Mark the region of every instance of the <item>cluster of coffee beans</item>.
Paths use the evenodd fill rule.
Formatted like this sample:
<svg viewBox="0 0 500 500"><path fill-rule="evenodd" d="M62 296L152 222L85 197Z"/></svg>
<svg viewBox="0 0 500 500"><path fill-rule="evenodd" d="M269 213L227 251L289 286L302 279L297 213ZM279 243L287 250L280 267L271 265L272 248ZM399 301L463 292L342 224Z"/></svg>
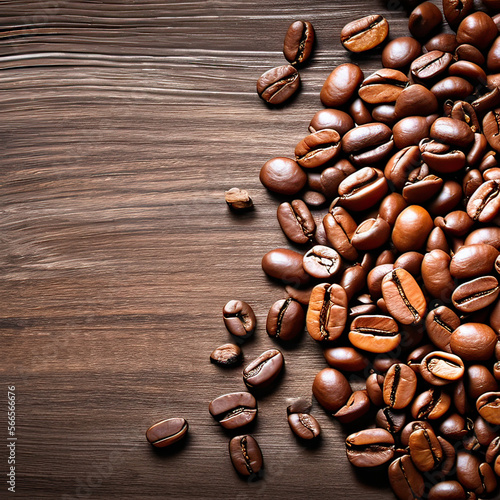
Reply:
<svg viewBox="0 0 500 500"><path fill-rule="evenodd" d="M285 57L290 64L276 67L265 72L257 81L257 91L260 97L269 104L277 105L282 103L296 93L300 86L300 75L296 68L306 62L310 57L314 47L315 39L315 34L314 29L311 23L307 21L295 21L290 26L285 36L283 51Z"/></svg>
<svg viewBox="0 0 500 500"><path fill-rule="evenodd" d="M443 0L444 15L454 33L440 33L444 19L440 9L430 1L418 5L411 13L408 26L412 36L393 39L382 50L383 68L367 76L357 64L345 63L335 68L325 81L319 97L325 108L315 113L309 125L309 134L295 146L294 158L278 157L264 163L259 180L270 191L289 198L278 207L277 217L284 234L304 251L280 248L269 251L261 260L265 274L285 284L288 297L272 305L266 323L268 335L286 342L294 339L304 330L322 347L327 366L315 376L311 392L326 412L345 424L360 423L364 428L346 437L346 451L349 462L356 467L385 467L394 492L399 499L467 499L495 495L500 468L500 284L500 164L500 47L498 1L484 1L484 10L476 10L473 0ZM341 43L351 52L364 52L385 42L390 28L383 16L374 15L350 23L341 31ZM305 434L311 436L320 431L308 409L300 411L288 410ZM365 380L364 388L352 391L352 377ZM327 213L317 211L329 201Z"/></svg>

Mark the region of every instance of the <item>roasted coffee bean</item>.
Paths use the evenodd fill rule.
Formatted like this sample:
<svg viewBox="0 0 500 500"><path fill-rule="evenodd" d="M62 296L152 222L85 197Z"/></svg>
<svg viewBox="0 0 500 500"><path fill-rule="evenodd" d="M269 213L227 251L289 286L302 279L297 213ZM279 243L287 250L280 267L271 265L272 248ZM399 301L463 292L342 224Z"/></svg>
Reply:
<svg viewBox="0 0 500 500"><path fill-rule="evenodd" d="M412 400L416 390L417 384L417 379L413 370L406 365L398 363L390 367L385 376L383 388L383 399L385 404L394 409L402 409L408 406Z"/></svg>
<svg viewBox="0 0 500 500"><path fill-rule="evenodd" d="M328 240L335 250L344 258L348 260L356 260L358 257L358 253L354 246L352 245L351 240L357 228L357 224L348 212L343 207L334 207L329 213L325 215L323 222Z"/></svg>
<svg viewBox="0 0 500 500"><path fill-rule="evenodd" d="M269 335L286 341L296 339L304 329L305 319L305 315L304 310L301 304L292 298L277 300L271 307L268 314L266 324L266 330Z"/></svg>
<svg viewBox="0 0 500 500"><path fill-rule="evenodd" d="M320 425L316 419L311 415L307 413L290 413L288 416L288 422L291 429L296 436L302 439L307 440L311 440L317 438L321 433L321 429Z"/></svg>
<svg viewBox="0 0 500 500"><path fill-rule="evenodd" d="M452 149L449 145L441 143L431 139L424 139L420 142L419 147L422 159L429 167L441 173L451 173L462 169L466 163L466 156L463 151ZM460 190L460 196L463 194Z"/></svg>
<svg viewBox="0 0 500 500"><path fill-rule="evenodd" d="M450 250L449 245L444 232L441 228L435 227L429 234L426 245L426 251L429 252L438 249L443 251L448 254Z"/></svg>
<svg viewBox="0 0 500 500"><path fill-rule="evenodd" d="M447 352L451 352L450 342L452 333L460 324L460 319L452 310L445 306L439 306L438 308L434 309L427 314L425 322L426 328L429 338L434 344L437 347Z"/></svg>
<svg viewBox="0 0 500 500"><path fill-rule="evenodd" d="M339 371L333 368L325 368L316 375L313 383L312 390L315 397L319 404L327 411L333 413L339 410L347 401L352 393L352 390L346 377Z"/></svg>
<svg viewBox="0 0 500 500"><path fill-rule="evenodd" d="M333 70L328 77L323 86L320 95L321 102L327 107L334 108L340 107L348 103L357 91L364 78L363 72L357 65L350 63L346 63L340 65Z"/></svg>
<svg viewBox="0 0 500 500"><path fill-rule="evenodd" d="M348 210L359 211L365 210L373 206L382 199L388 190L388 186L387 181L382 171L371 167L365 167L352 174L340 183L338 191L339 195L337 203ZM363 126L357 128L354 130L360 130Z"/></svg>
<svg viewBox="0 0 500 500"><path fill-rule="evenodd" d="M367 279L367 285L371 296L374 300L378 300L382 295L382 288L381 290L382 281L386 275L394 269L393 264L385 264L374 267L368 274Z"/></svg>
<svg viewBox="0 0 500 500"><path fill-rule="evenodd" d="M378 410L376 417L376 425L379 427L388 431L392 434L397 434L401 431L405 424L406 420L406 416L404 412L398 412L393 410L389 407L385 407Z"/></svg>
<svg viewBox="0 0 500 500"><path fill-rule="evenodd" d="M228 206L233 210L237 212L251 209L253 206L253 202L246 190L242 190L235 187L225 192L225 200Z"/></svg>
<svg viewBox="0 0 500 500"><path fill-rule="evenodd" d="M410 116L402 119L395 124L393 128L393 140L397 148L402 149L406 147L419 144L421 140L429 136L430 127L425 117L417 116Z"/></svg>
<svg viewBox="0 0 500 500"><path fill-rule="evenodd" d="M417 6L412 12L409 18L408 27L411 34L418 39L423 39L428 37L436 28L442 24L442 14L438 7L429 1L426 1Z"/></svg>
<svg viewBox="0 0 500 500"><path fill-rule="evenodd" d="M330 198L334 198L338 196L338 187L344 179L356 171L355 167L347 160L343 159L336 163L333 167L329 167L324 170L323 171L320 176L321 190L326 197Z"/></svg>
<svg viewBox="0 0 500 500"><path fill-rule="evenodd" d="M487 158L486 152L488 147L488 143L484 135L481 133L476 132L474 136L474 142L472 146L467 155L467 162L470 167L474 167L478 164L483 164L483 159ZM466 176L464 176L463 181L464 182ZM466 175L470 172L472 170L469 170Z"/></svg>
<svg viewBox="0 0 500 500"><path fill-rule="evenodd" d="M422 55L414 60L411 65L411 74L416 81L428 81L436 78L443 74L451 63L453 58L452 54L435 50Z"/></svg>
<svg viewBox="0 0 500 500"><path fill-rule="evenodd" d="M496 436L491 442L488 446L485 456L486 461L491 464L496 458L500 453L500 436Z"/></svg>
<svg viewBox="0 0 500 500"><path fill-rule="evenodd" d="M368 396L366 390L360 390L352 393L346 404L335 413L332 415L344 424L350 423L360 418L368 412L370 408L370 401Z"/></svg>
<svg viewBox="0 0 500 500"><path fill-rule="evenodd" d="M337 251L329 247L320 245L316 245L305 253L303 260L303 264L304 270L314 278L323 279L327 279L332 277L337 274L340 269L342 263L341 258Z"/></svg>
<svg viewBox="0 0 500 500"><path fill-rule="evenodd" d="M398 257L394 263L394 268L398 268L400 267L406 270L413 276L417 279L420 275L421 264L424 256L418 252L407 252L402 254Z"/></svg>
<svg viewBox="0 0 500 500"><path fill-rule="evenodd" d="M342 139L342 148L345 153L348 154L352 162L357 166L364 166L382 161L389 154L393 147L392 132L388 126L382 123L370 123L356 127L344 135Z"/></svg>
<svg viewBox="0 0 500 500"><path fill-rule="evenodd" d="M220 346L213 351L210 355L210 362L224 367L231 367L240 365L243 359L242 352L240 347L231 343L227 343Z"/></svg>
<svg viewBox="0 0 500 500"><path fill-rule="evenodd" d="M414 400L411 407L411 414L414 419L426 419L433 420L441 418L449 409L451 405L451 397L446 393L438 389L430 389L418 395Z"/></svg>
<svg viewBox="0 0 500 500"><path fill-rule="evenodd" d="M383 123L391 127L396 123L397 119L395 111L395 104L380 104L373 108L372 113L373 119L374 121Z"/></svg>
<svg viewBox="0 0 500 500"><path fill-rule="evenodd" d="M405 325L416 324L422 321L427 306L425 298L416 280L405 270L400 268L394 270L386 275L383 280L381 288L383 297L390 314L399 322Z"/></svg>
<svg viewBox="0 0 500 500"><path fill-rule="evenodd" d="M455 30L463 19L473 12L474 8L474 0L443 0L443 9L445 17L447 21L451 28Z"/></svg>
<svg viewBox="0 0 500 500"><path fill-rule="evenodd" d="M375 467L385 463L393 458L395 450L395 442L393 436L387 431L379 428L363 430L350 435L346 439L346 451L347 457L351 464L357 467Z"/></svg>
<svg viewBox="0 0 500 500"><path fill-rule="evenodd" d="M462 100L468 97L474 91L473 85L463 78L455 76L450 76L441 80L431 87L431 90L439 101L443 102L447 100Z"/></svg>
<svg viewBox="0 0 500 500"><path fill-rule="evenodd" d="M430 129L430 137L434 139L452 146L466 147L472 143L474 139L474 134L470 127L464 122L450 118L438 118L432 125Z"/></svg>
<svg viewBox="0 0 500 500"><path fill-rule="evenodd" d="M410 435L417 430L421 429L425 429L433 431L433 428L430 422L423 420L418 421L412 421L405 425L401 433L400 438L401 443L404 447L408 447Z"/></svg>
<svg viewBox="0 0 500 500"><path fill-rule="evenodd" d="M354 127L354 122L351 116L343 111L335 109L324 109L317 112L312 119L309 125L309 132L313 133L325 129L332 129L338 132L342 136L348 131Z"/></svg>
<svg viewBox="0 0 500 500"><path fill-rule="evenodd" d="M149 443L150 443L157 448L163 448L171 445L181 440L187 435L188 429L188 422L183 418L178 417L176 418L172 418L160 421L152 425L146 432L146 437Z"/></svg>
<svg viewBox="0 0 500 500"><path fill-rule="evenodd" d="M384 404L383 397L383 388L384 376L376 373L371 373L368 377L366 381L366 387L367 393L372 403L377 406L381 406Z"/></svg>
<svg viewBox="0 0 500 500"><path fill-rule="evenodd" d="M406 360L407 364L417 373L419 372L420 368L420 364L425 357L430 353L435 351L435 347L431 344L425 344L418 347L411 351Z"/></svg>
<svg viewBox="0 0 500 500"><path fill-rule="evenodd" d="M245 367L243 371L243 379L248 388L259 390L266 388L272 384L280 375L284 366L284 358L282 352L274 348L266 351L259 356Z"/></svg>
<svg viewBox="0 0 500 500"><path fill-rule="evenodd" d="M406 183L411 172L417 167L421 165L419 146L410 146L394 154L388 161L384 170L385 176L390 183L392 183L397 190L402 190ZM392 226L395 222L390 222Z"/></svg>
<svg viewBox="0 0 500 500"><path fill-rule="evenodd" d="M442 228L448 235L461 237L468 233L475 222L468 216L466 212L458 210L457 211L451 212L444 217L437 217L434 221L435 225Z"/></svg>
<svg viewBox="0 0 500 500"><path fill-rule="evenodd" d="M277 157L266 162L263 166L260 172L260 182L269 190L279 194L290 195L294 195L304 188L307 182L307 176L297 163L289 158L281 157Z"/></svg>
<svg viewBox="0 0 500 500"><path fill-rule="evenodd" d="M428 500L467 500L469 498L461 484L457 481L453 481L442 481L434 485L429 491Z"/></svg>
<svg viewBox="0 0 500 500"><path fill-rule="evenodd" d="M443 183L443 179L433 174L425 175L422 179L418 178L413 181L409 181L407 185L403 189L403 197L408 204L424 203L438 193L442 187Z"/></svg>
<svg viewBox="0 0 500 500"><path fill-rule="evenodd" d="M487 360L493 356L497 339L495 332L487 325L479 323L464 323L454 330L451 337L450 343L451 351L465 361L476 361Z"/></svg>
<svg viewBox="0 0 500 500"><path fill-rule="evenodd" d="M455 448L451 443L440 436L437 436L437 439L442 449L443 453L443 457L440 468L441 473L446 477L454 470L456 461L456 452Z"/></svg>
<svg viewBox="0 0 500 500"><path fill-rule="evenodd" d="M349 107L349 112L352 117L357 125L363 125L368 123L373 122L373 118L369 110L366 105L362 99L358 97L352 101Z"/></svg>
<svg viewBox="0 0 500 500"><path fill-rule="evenodd" d="M498 29L494 21L486 13L478 11L471 14L462 20L457 31L457 42L460 44L470 44L481 50L487 49L488 47L498 35Z"/></svg>
<svg viewBox="0 0 500 500"><path fill-rule="evenodd" d="M347 318L348 305L348 301L346 293L343 287L337 284L324 283L314 287L312 291L306 318L307 330L313 339L319 341L332 341L338 338L344 330Z"/></svg>
<svg viewBox="0 0 500 500"><path fill-rule="evenodd" d="M245 302L240 300L230 300L223 308L223 318L225 326L230 333L236 337L245 338L253 334L256 326L256 318L253 310L251 306Z"/></svg>
<svg viewBox="0 0 500 500"><path fill-rule="evenodd" d="M304 244L312 240L316 225L313 217L307 205L301 200L294 200L291 202L284 202L279 205L277 212L278 221L283 231L288 238L295 243Z"/></svg>
<svg viewBox="0 0 500 500"><path fill-rule="evenodd" d="M347 371L351 372L364 370L369 364L369 360L359 351L351 347L336 347L325 349L323 352L325 359L328 365L339 370Z"/></svg>
<svg viewBox="0 0 500 500"><path fill-rule="evenodd" d="M246 425L252 422L257 417L257 403L253 395L247 392L237 392L224 395L217 398L210 402L209 407L209 411L213 418L219 422L221 426L227 429L235 429Z"/></svg>
<svg viewBox="0 0 500 500"><path fill-rule="evenodd" d="M266 274L283 282L298 287L305 285L311 280L310 276L304 271L302 263L303 261L303 255L297 252L287 249L280 248L270 251L263 256L262 261L262 268Z"/></svg>
<svg viewBox="0 0 500 500"><path fill-rule="evenodd" d="M434 432L430 429L424 429L418 429L411 433L409 439L409 451L413 462L418 469L423 472L427 472L434 469L439 466L443 459L443 451L439 442Z"/></svg>
<svg viewBox="0 0 500 500"><path fill-rule="evenodd" d="M432 385L439 386L455 382L463 376L464 372L464 362L457 356L446 352L438 351L434 351L424 357L420 365L420 374L425 381Z"/></svg>
<svg viewBox="0 0 500 500"><path fill-rule="evenodd" d="M425 489L425 485L423 477L414 465L409 455L403 455L392 462L389 467L388 472L389 481L392 489L399 500L409 500L423 497Z"/></svg>
<svg viewBox="0 0 500 500"><path fill-rule="evenodd" d="M486 60L484 56L481 51L472 45L468 44L460 44L455 51L455 58L458 60L466 60L474 63L480 66L484 65Z"/></svg>
<svg viewBox="0 0 500 500"><path fill-rule="evenodd" d="M500 72L500 37L497 37L493 43L488 53L487 58L487 67L490 72L496 73Z"/></svg>
<svg viewBox="0 0 500 500"><path fill-rule="evenodd" d="M424 208L418 205L411 205L403 210L399 215L396 220L392 234L392 241L396 247L400 252L404 252L421 249L424 246L430 232L434 226L432 218Z"/></svg>
<svg viewBox="0 0 500 500"><path fill-rule="evenodd" d="M484 448L487 448L489 445L498 434L498 429L495 424L491 424L482 417L478 416L473 424L473 431L479 445Z"/></svg>
<svg viewBox="0 0 500 500"><path fill-rule="evenodd" d="M375 315L366 315L355 317L350 326L349 339L352 345L365 351L376 353L386 353L396 348L402 339L396 321L389 316Z"/></svg>
<svg viewBox="0 0 500 500"><path fill-rule="evenodd" d="M389 240L391 233L391 227L388 222L379 216L377 219L367 219L358 226L352 238L351 243L357 250L366 251L373 250L382 246Z"/></svg>
<svg viewBox="0 0 500 500"><path fill-rule="evenodd" d="M408 83L408 78L401 72L397 70L388 68L383 68L372 74L363 81L358 91L359 97L369 104L378 104L395 102Z"/></svg>
<svg viewBox="0 0 500 500"><path fill-rule="evenodd" d="M461 185L457 182L452 180L445 181L441 190L427 205L429 213L435 216L444 215L454 210L461 201L463 193Z"/></svg>
<svg viewBox="0 0 500 500"><path fill-rule="evenodd" d="M261 450L256 440L250 435L240 435L232 438L229 443L229 453L231 461L236 471L243 476L248 477L255 477L263 467L263 458Z"/></svg>
<svg viewBox="0 0 500 500"><path fill-rule="evenodd" d="M426 290L434 297L443 300L448 300L455 288L455 282L452 277L449 270L450 258L449 254L439 249L435 249L430 252L426 253L422 262L422 276Z"/></svg>
<svg viewBox="0 0 500 500"><path fill-rule="evenodd" d="M459 61L454 63L448 68L448 72L449 76L454 76L461 77L475 84L480 84L484 85L487 80L486 72L478 65L472 62L468 61Z"/></svg>
<svg viewBox="0 0 500 500"><path fill-rule="evenodd" d="M285 57L291 64L296 65L301 64L308 60L312 52L315 39L315 34L314 29L311 23L307 21L295 21L289 27L285 36L283 52Z"/></svg>
<svg viewBox="0 0 500 500"><path fill-rule="evenodd" d="M410 116L422 116L426 117L435 113L438 109L438 100L432 92L422 85L415 84L407 87L401 92L396 101L395 111L398 118L404 118Z"/></svg>
<svg viewBox="0 0 500 500"><path fill-rule="evenodd" d="M400 37L392 40L384 47L382 54L382 63L384 67L395 69L404 69L408 67L412 61L421 55L422 48L420 43L412 37Z"/></svg>
<svg viewBox="0 0 500 500"><path fill-rule="evenodd" d="M439 33L427 41L424 46L424 50L427 52L434 50L439 50L445 52L454 53L458 45L455 34L447 33Z"/></svg>
<svg viewBox="0 0 500 500"><path fill-rule="evenodd" d="M482 418L491 424L500 425L500 392L487 392L478 397L476 404L476 408Z"/></svg>
<svg viewBox="0 0 500 500"><path fill-rule="evenodd" d="M496 108L496 109L488 112L485 116L483 120L483 128L484 134L489 144L495 151L500 152L500 108Z"/></svg>
<svg viewBox="0 0 500 500"><path fill-rule="evenodd" d="M298 89L300 85L300 76L296 69L290 65L284 65L269 70L260 76L257 82L257 91L260 97L269 104L277 105L283 103L293 95Z"/></svg>
<svg viewBox="0 0 500 500"><path fill-rule="evenodd" d="M484 227L476 230L470 233L464 241L464 245L483 244L488 244L493 246L498 250L500 250L500 227L493 226L489 227Z"/></svg>
<svg viewBox="0 0 500 500"><path fill-rule="evenodd" d="M492 373L488 370L487 366L475 364L477 365L470 365L467 369L467 388L468 396L473 400L475 400L483 394L489 392L493 392L498 391L498 384Z"/></svg>
<svg viewBox="0 0 500 500"><path fill-rule="evenodd" d="M500 289L497 279L493 276L482 276L457 286L452 295L452 302L456 309L465 313L471 313L487 307L495 301L499 295Z"/></svg>
<svg viewBox="0 0 500 500"><path fill-rule="evenodd" d="M349 51L357 53L367 51L376 47L385 41L389 32L389 25L387 21L383 16L377 15L372 15L359 19L349 23L341 30L340 39L343 46Z"/></svg>
<svg viewBox="0 0 500 500"><path fill-rule="evenodd" d="M340 136L338 132L332 129L324 129L310 134L297 144L295 151L295 158L298 164L304 168L313 168L322 166L331 161L340 153L341 149Z"/></svg>
<svg viewBox="0 0 500 500"><path fill-rule="evenodd" d="M439 432L444 435L448 439L459 440L465 437L468 432L465 419L461 415L454 413L446 418L439 427Z"/></svg>
<svg viewBox="0 0 500 500"><path fill-rule="evenodd" d="M497 483L491 466L485 462L482 464L478 457L469 452L461 451L457 453L457 459L456 470L457 478L461 485L465 488L472 491L478 495L482 495L486 493L491 493L496 487Z"/></svg>

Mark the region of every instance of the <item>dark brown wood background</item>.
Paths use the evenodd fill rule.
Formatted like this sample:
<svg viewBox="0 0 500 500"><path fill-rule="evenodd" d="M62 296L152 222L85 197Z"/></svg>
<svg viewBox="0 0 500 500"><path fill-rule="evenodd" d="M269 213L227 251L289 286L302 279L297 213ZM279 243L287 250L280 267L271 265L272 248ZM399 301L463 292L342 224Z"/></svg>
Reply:
<svg viewBox="0 0 500 500"><path fill-rule="evenodd" d="M251 485L237 478L227 455L228 437L208 414L208 401L225 392L244 389L240 368L225 371L208 363L211 350L230 339L222 323L221 308L230 298L244 299L254 307L259 324L256 336L243 347L247 361L274 345L264 330L269 305L286 294L281 286L268 280L260 269L261 256L270 249L288 245L275 219L277 200L263 189L258 180L259 169L269 157L292 155L295 144L305 135L310 118L321 106L318 95L324 79L337 64L350 60L338 41L340 29L347 21L378 11L390 19L392 36L407 34L405 13L400 9L387 10L383 0L139 1L1 0L0 5L0 142L1 146L0 213L0 315L2 358L0 369L0 443L6 436L7 385L17 386L17 497L29 499L250 498L392 498L391 492L367 473L354 471L346 461L343 441L347 431L315 405L313 411L323 427L324 438L316 450L299 446L287 426L285 408L292 397L310 395L313 377L325 364L319 347L305 334L296 347L285 350L286 374L276 391L261 400L258 423L253 430L265 457L265 479ZM255 80L266 69L285 63L281 50L286 27L296 18L310 19L316 28L318 42L314 58L302 72L303 86L299 96L283 109L269 109L255 94ZM156 453L144 438L144 431L156 420L181 415L191 422L186 445L170 453ZM234 186L250 190L256 210L240 217L229 213L224 201L224 191ZM2 445L0 498L6 498L7 449ZM376 56L359 60L367 73L380 67Z"/></svg>

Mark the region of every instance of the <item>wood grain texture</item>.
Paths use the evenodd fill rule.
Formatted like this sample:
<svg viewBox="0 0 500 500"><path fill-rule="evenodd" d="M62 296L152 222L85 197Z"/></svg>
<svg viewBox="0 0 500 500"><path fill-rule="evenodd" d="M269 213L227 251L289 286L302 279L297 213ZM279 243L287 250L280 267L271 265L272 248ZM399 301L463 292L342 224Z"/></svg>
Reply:
<svg viewBox="0 0 500 500"><path fill-rule="evenodd" d="M1 136L0 227L0 319L3 359L0 369L0 393L6 398L6 385L15 383L17 395L17 499L255 498L393 498L383 479L354 471L346 461L343 441L347 431L315 405L313 411L323 427L324 438L315 450L298 445L286 423L286 406L291 398L310 395L313 377L325 364L320 349L306 334L293 349L285 349L286 375L275 391L261 400L258 422L253 431L265 456L265 479L251 484L236 478L227 454L228 437L208 414L208 401L225 392L244 389L240 368L224 371L208 362L211 350L230 339L221 320L221 307L231 298L241 298L253 305L259 324L255 338L243 347L247 362L274 344L265 333L265 319L271 303L285 295L283 288L264 277L259 264L263 253L288 244L276 221L277 200L258 183L260 165L273 156L290 156L316 110L321 108L319 94L323 81L336 64L350 60L337 39L342 25L375 10L388 16L393 36L407 34L405 13L386 10L384 1L174 1L51 1L4 0L0 1L0 132ZM255 81L263 71L283 63L282 42L288 25L298 17L311 20L319 39L313 61L302 71L303 85L299 96L283 109L269 109L256 97ZM190 421L190 435L184 447L171 453L157 454L144 439L145 429L157 420L180 415ZM255 212L240 216L231 215L224 202L224 190L234 186L248 189L255 202ZM380 67L376 55L359 61L367 72ZM0 453L0 471L5 479L6 451ZM6 428L6 412L1 413L1 430ZM8 493L2 482L0 498Z"/></svg>

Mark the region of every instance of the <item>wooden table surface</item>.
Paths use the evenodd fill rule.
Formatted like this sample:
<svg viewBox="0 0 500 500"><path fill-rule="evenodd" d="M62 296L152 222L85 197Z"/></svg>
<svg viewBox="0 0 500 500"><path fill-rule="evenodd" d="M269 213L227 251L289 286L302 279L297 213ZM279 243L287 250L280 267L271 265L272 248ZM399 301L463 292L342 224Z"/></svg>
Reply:
<svg viewBox="0 0 500 500"><path fill-rule="evenodd" d="M258 181L261 164L275 156L291 156L315 111L320 110L319 91L331 69L350 58L339 43L340 28L350 20L375 12L388 16L393 36L408 34L403 9L387 11L385 1L267 0L146 1L6 0L0 1L0 103L1 117L0 244L1 408L0 442L7 438L7 385L16 387L16 499L269 498L393 499L383 477L353 470L345 459L344 440L347 431L314 403L313 412L323 427L324 438L314 450L298 444L288 427L285 407L297 396L310 396L313 377L326 365L319 348L306 333L294 348L284 348L287 372L277 389L261 400L258 422L253 430L265 457L265 479L251 484L236 477L227 453L228 436L208 414L208 401L226 392L244 389L240 368L225 371L209 363L210 351L231 339L222 322L221 308L229 299L240 298L252 304L258 319L257 335L243 346L247 362L274 344L264 331L269 305L286 295L282 286L267 279L260 267L261 256L273 248L290 246L280 229L275 215L278 202ZM299 96L282 109L270 109L256 96L255 81L266 69L283 64L282 43L288 25L299 17L314 22L318 42L313 60L302 72L303 86ZM175 416L185 417L191 425L186 444L170 453L157 453L145 440L144 432L154 421ZM224 191L234 186L250 190L256 210L243 216L231 214L224 201ZM7 498L7 449L0 454L1 498ZM379 67L377 54L358 60L367 73Z"/></svg>

